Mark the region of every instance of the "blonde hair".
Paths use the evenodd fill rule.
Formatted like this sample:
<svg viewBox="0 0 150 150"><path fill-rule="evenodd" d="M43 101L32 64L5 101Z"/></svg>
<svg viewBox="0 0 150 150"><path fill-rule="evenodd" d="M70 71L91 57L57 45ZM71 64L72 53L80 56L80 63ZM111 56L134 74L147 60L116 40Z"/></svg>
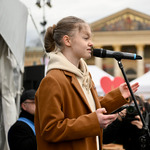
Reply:
<svg viewBox="0 0 150 150"><path fill-rule="evenodd" d="M76 29L78 29L80 32L83 27L83 24L87 23L83 20L79 18L72 16L68 16L70 17L66 17L60 20L57 24L58 25L54 25L49 27L48 28L46 32L44 40L44 44L46 51L46 52L50 52L55 50L56 46L59 47L63 46L62 39L64 35L69 35L67 36L73 37L74 34L73 34Z"/></svg>

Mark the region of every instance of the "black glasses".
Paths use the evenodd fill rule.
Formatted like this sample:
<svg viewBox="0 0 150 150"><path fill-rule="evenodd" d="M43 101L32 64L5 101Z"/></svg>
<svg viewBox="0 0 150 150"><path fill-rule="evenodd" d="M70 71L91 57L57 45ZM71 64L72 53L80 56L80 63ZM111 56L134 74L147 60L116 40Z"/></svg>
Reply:
<svg viewBox="0 0 150 150"><path fill-rule="evenodd" d="M31 103L35 104L35 102L23 102L26 103Z"/></svg>

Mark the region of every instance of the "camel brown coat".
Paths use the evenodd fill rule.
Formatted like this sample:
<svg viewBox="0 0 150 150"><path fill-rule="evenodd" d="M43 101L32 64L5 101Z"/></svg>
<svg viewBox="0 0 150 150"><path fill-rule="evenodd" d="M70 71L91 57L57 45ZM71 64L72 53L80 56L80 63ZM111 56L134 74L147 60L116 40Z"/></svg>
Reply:
<svg viewBox="0 0 150 150"><path fill-rule="evenodd" d="M96 113L97 112L92 112L85 95L75 75L69 72L56 69L48 72L46 76L42 81L36 93L35 98L36 103L35 122L35 126L38 150L97 150L96 143L96 137L98 134L100 141L100 147L102 150L102 130L100 127ZM94 84L92 83L91 91L96 105L96 109L103 107L107 110L108 114L110 113L127 102L122 96L118 88L114 90L108 94L103 98L98 97Z"/></svg>

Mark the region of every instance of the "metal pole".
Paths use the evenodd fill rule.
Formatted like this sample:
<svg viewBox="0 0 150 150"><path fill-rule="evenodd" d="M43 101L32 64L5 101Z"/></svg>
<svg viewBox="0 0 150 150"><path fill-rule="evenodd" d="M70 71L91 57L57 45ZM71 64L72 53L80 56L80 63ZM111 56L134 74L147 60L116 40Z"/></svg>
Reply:
<svg viewBox="0 0 150 150"><path fill-rule="evenodd" d="M128 87L132 97L134 101L136 107L139 115L143 124L143 128L145 131L148 137L148 138L149 148L150 146L150 134L148 126L147 126L143 117L141 113L137 103L134 95L128 80L127 78L124 70L123 67L121 60L119 60L115 59L118 61L118 64L121 70L123 75Z"/></svg>

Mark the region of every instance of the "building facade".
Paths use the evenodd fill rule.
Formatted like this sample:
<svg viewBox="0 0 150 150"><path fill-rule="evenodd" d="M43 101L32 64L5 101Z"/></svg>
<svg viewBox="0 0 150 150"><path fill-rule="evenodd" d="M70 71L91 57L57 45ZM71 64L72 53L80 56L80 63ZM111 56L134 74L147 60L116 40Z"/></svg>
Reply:
<svg viewBox="0 0 150 150"><path fill-rule="evenodd" d="M93 34L92 40L94 44L94 48L101 48L114 51L120 52L124 52L135 53L141 56L143 60L128 60L122 59L121 61L123 65L127 77L130 81L142 75L146 72L150 70L150 16L136 11L128 8L126 9L121 11L117 13L100 20L97 21L90 24L92 30L92 34ZM98 58L93 56L88 60L84 60L86 61L88 65L96 65L100 68L112 75L115 76L122 76L122 74L118 65L117 61L113 58ZM26 48L25 61L25 66L38 65L42 64L43 62L43 57L45 60L44 53L42 47L33 47L31 48ZM46 64L48 59L49 58L46 58Z"/></svg>
<svg viewBox="0 0 150 150"><path fill-rule="evenodd" d="M121 11L117 13L100 20L93 23L91 25L93 36L92 40L94 44L94 48L101 48L115 51L120 52L124 52L135 53L141 56L142 56L142 60L128 60L122 59L121 61L123 65L128 78L130 80L134 79L142 75L149 70L150 70L150 16L147 15L128 8L126 9ZM100 59L95 57L94 59L90 58L93 59L95 64L107 72L114 76L122 76L120 69L116 60L112 58L100 58Z"/></svg>

